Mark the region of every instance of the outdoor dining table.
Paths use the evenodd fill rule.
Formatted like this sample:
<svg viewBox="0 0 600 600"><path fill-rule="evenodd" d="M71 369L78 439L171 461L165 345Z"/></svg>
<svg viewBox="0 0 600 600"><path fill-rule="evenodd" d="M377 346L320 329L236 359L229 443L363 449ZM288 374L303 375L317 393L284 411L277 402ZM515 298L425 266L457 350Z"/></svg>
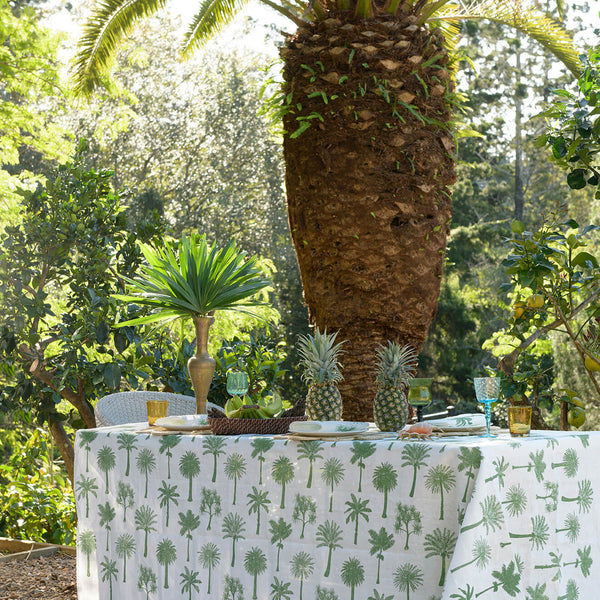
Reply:
<svg viewBox="0 0 600 600"><path fill-rule="evenodd" d="M293 440L278 436L153 435L139 432L147 424L133 424L78 431L76 441L75 491L78 517L77 577L79 598L86 600L148 599L291 600L463 600L516 598L526 600L585 600L597 597L600 579L600 432L585 433L534 431L529 438L512 438L505 432L490 440L480 437L445 437L429 440Z"/></svg>

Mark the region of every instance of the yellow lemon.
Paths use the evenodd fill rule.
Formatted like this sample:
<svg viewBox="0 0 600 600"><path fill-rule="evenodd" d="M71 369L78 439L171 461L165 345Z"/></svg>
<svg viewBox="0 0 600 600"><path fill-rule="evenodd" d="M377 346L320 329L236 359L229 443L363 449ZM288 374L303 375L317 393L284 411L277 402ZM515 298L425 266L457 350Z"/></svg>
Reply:
<svg viewBox="0 0 600 600"><path fill-rule="evenodd" d="M591 358L588 354L585 357L585 366L588 371L597 372L595 371L600 371L600 360Z"/></svg>
<svg viewBox="0 0 600 600"><path fill-rule="evenodd" d="M538 294L531 295L527 300L527 306L532 309L542 308L544 305L544 297L543 295L538 293Z"/></svg>
<svg viewBox="0 0 600 600"><path fill-rule="evenodd" d="M585 408L584 405L583 401L578 397L577 396L573 396L569 401L571 405L573 405L579 407L583 409Z"/></svg>
<svg viewBox="0 0 600 600"><path fill-rule="evenodd" d="M576 407L568 411L568 415L567 416L569 424L574 427L579 427L583 425L586 419L585 411L582 408Z"/></svg>
<svg viewBox="0 0 600 600"><path fill-rule="evenodd" d="M523 317L525 310L525 303L521 302L516 302L513 306L513 315L515 319L519 319Z"/></svg>

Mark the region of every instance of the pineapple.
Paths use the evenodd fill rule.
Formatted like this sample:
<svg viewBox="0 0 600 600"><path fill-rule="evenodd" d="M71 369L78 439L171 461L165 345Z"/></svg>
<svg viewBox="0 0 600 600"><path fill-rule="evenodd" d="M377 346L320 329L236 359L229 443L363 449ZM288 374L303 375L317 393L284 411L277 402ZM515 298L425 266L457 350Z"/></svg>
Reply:
<svg viewBox="0 0 600 600"><path fill-rule="evenodd" d="M408 380L414 373L417 360L417 355L413 348L407 345L401 347L396 343L389 341L387 346L380 345L376 350L377 356L377 378L378 388L374 398L373 411L375 423L381 431L397 431L403 428L407 421L408 413L408 405L405 391L408 387Z"/></svg>
<svg viewBox="0 0 600 600"><path fill-rule="evenodd" d="M336 384L343 379L338 362L343 342L335 343L337 333L327 334L326 328L322 334L317 327L314 335L301 336L299 340L299 351L305 371L303 377L309 387L306 399L306 414L310 420L321 420L334 421L341 420L342 412L342 399Z"/></svg>

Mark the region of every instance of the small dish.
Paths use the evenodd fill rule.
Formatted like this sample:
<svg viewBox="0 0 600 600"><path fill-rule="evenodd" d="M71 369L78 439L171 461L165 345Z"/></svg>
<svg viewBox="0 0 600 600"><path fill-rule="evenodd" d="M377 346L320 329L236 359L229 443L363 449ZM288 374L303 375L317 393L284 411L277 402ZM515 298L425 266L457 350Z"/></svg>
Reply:
<svg viewBox="0 0 600 600"><path fill-rule="evenodd" d="M156 420L155 425L166 429L186 431L209 428L207 417L204 413L200 415L177 415L164 417Z"/></svg>
<svg viewBox="0 0 600 600"><path fill-rule="evenodd" d="M290 424L290 432L307 436L322 437L338 437L348 435L348 436L367 431L370 423L364 422L332 421L298 421Z"/></svg>

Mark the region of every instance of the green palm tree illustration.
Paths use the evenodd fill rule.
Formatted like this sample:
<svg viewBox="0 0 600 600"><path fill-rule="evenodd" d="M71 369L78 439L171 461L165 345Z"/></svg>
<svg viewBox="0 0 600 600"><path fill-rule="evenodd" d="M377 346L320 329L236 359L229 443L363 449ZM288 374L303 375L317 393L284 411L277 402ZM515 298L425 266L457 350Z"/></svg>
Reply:
<svg viewBox="0 0 600 600"><path fill-rule="evenodd" d="M308 523L314 523L316 520L316 502L312 497L296 494L295 501L292 517L294 521L298 521L302 523L302 526L300 538L303 539L305 531L305 525Z"/></svg>
<svg viewBox="0 0 600 600"><path fill-rule="evenodd" d="M527 503L527 495L524 489L518 483L509 488L506 494L506 500L501 502L501 504L506 504L508 513L512 517L519 516L525 510Z"/></svg>
<svg viewBox="0 0 600 600"><path fill-rule="evenodd" d="M368 597L367 600L393 600L394 596L390 595L388 596L374 589L373 594Z"/></svg>
<svg viewBox="0 0 600 600"><path fill-rule="evenodd" d="M482 459L482 455L479 448L471 448L464 446L460 448L458 459L459 459L458 468L459 472L465 471L466 478L466 482L462 500L464 504L467 500L467 495L469 486L472 480L474 482L475 473L480 467Z"/></svg>
<svg viewBox="0 0 600 600"><path fill-rule="evenodd" d="M388 496L389 492L396 488L398 481L398 474L391 463L385 462L377 466L374 470L372 479L373 485L377 491L384 494L384 503L381 518L387 518L387 510Z"/></svg>
<svg viewBox="0 0 600 600"><path fill-rule="evenodd" d="M359 522L360 517L364 518L367 523L369 520L368 513L372 512L369 507L368 509L369 499L361 500L363 499L357 498L352 492L351 499L345 503L348 508L344 512L348 515L346 518L346 523L352 521L355 523L354 532L354 543L356 546L357 541Z"/></svg>
<svg viewBox="0 0 600 600"><path fill-rule="evenodd" d="M474 600L475 596L475 591L473 587L469 584L467 584L466 588L459 588L459 594L454 594L450 597L457 600Z"/></svg>
<svg viewBox="0 0 600 600"><path fill-rule="evenodd" d="M123 533L116 539L115 548L118 556L123 559L123 582L126 582L127 564L127 558L131 558L134 554L136 549L135 540L134 536L129 533Z"/></svg>
<svg viewBox="0 0 600 600"><path fill-rule="evenodd" d="M271 535L271 544L277 546L277 551L276 572L279 572L280 560L280 552L283 547L283 542L292 534L292 526L284 519L281 516L277 521L273 520L269 520L269 531Z"/></svg>
<svg viewBox="0 0 600 600"><path fill-rule="evenodd" d="M198 456L192 451L187 451L181 456L179 463L179 470L182 476L188 479L188 501L193 502L192 485L192 480L200 474L200 462Z"/></svg>
<svg viewBox="0 0 600 600"><path fill-rule="evenodd" d="M345 469L341 460L336 457L331 457L324 462L321 471L321 479L330 487L330 493L329 512L332 512L333 502L334 487L340 483L344 478Z"/></svg>
<svg viewBox="0 0 600 600"><path fill-rule="evenodd" d="M267 558L263 551L258 547L253 547L246 552L244 560L244 568L253 578L253 600L257 600L257 577L267 569Z"/></svg>
<svg viewBox="0 0 600 600"><path fill-rule="evenodd" d="M98 437L98 432L90 430L80 430L76 433L79 437L79 446L85 449L86 455L86 473L89 472L89 453L91 449L91 443Z"/></svg>
<svg viewBox="0 0 600 600"><path fill-rule="evenodd" d="M448 492L455 486L456 480L452 468L447 465L439 464L429 469L425 479L425 487L433 493L440 494L440 515L439 519L443 521L444 515L444 492Z"/></svg>
<svg viewBox="0 0 600 600"><path fill-rule="evenodd" d="M578 438L582 444L583 447L585 448L589 447L589 434L580 434L572 436Z"/></svg>
<svg viewBox="0 0 600 600"><path fill-rule="evenodd" d="M251 455L252 458L257 458L259 462L259 485L262 485L263 482L262 477L262 468L264 463L266 459L264 455L267 452L272 448L274 444L274 439L267 437L256 437L251 441L251 445L253 449Z"/></svg>
<svg viewBox="0 0 600 600"><path fill-rule="evenodd" d="M211 580L212 570L220 563L221 555L218 546L212 542L208 542L203 545L198 553L198 555L202 567L209 570L208 571L207 593L210 594L211 590Z"/></svg>
<svg viewBox="0 0 600 600"><path fill-rule="evenodd" d="M116 498L117 503L123 507L123 522L127 521L126 520L126 512L128 508L132 508L134 504L134 493L133 488L130 484L126 484L120 481L118 483L118 490Z"/></svg>
<svg viewBox="0 0 600 600"><path fill-rule="evenodd" d="M504 456L497 458L492 462L495 467L495 474L485 479L485 482L488 483L496 479L498 480L498 484L501 489L504 485L504 478L508 469L510 465L506 460Z"/></svg>
<svg viewBox="0 0 600 600"><path fill-rule="evenodd" d="M197 592L199 591L199 585L201 581L199 578L199 573L195 571L192 571L185 565L184 570L180 575L181 579L180 586L181 584L181 593L188 593L188 600L191 600L193 590Z"/></svg>
<svg viewBox="0 0 600 600"><path fill-rule="evenodd" d="M313 470L313 464L315 460L323 458L319 451L320 451L323 442L315 440L301 441L298 446L298 457L301 459L305 459L309 460L310 467L309 468L309 475L306 488L311 488L312 484Z"/></svg>
<svg viewBox="0 0 600 600"><path fill-rule="evenodd" d="M410 563L406 563L398 567L394 572L394 586L401 592L406 592L406 599L410 600L410 592L415 590L423 584L423 573L419 567Z"/></svg>
<svg viewBox="0 0 600 600"><path fill-rule="evenodd" d="M285 494L286 484L290 482L294 479L294 466L291 460L285 456L279 456L273 463L271 472L274 481L281 485L281 499L280 508L285 509Z"/></svg>
<svg viewBox="0 0 600 600"><path fill-rule="evenodd" d="M563 567L574 565L575 567L579 567L583 575L587 578L590 574L590 568L594 560L591 557L591 546L589 545L577 550L577 558L575 561L563 563Z"/></svg>
<svg viewBox="0 0 600 600"><path fill-rule="evenodd" d="M495 580L491 586L477 593L476 596L477 597L491 590L496 592L500 589L506 592L509 596L513 597L520 592L519 586L521 575L514 561L510 561L508 565L502 565L501 571L496 570L491 573Z"/></svg>
<svg viewBox="0 0 600 600"><path fill-rule="evenodd" d="M172 449L179 444L182 438L181 435L165 435L160 438L159 449L159 453L166 454L167 458L167 466L168 468L167 479L170 479L170 460L173 454Z"/></svg>
<svg viewBox="0 0 600 600"><path fill-rule="evenodd" d="M376 449L376 444L372 442L366 442L354 441L351 449L352 455L350 460L351 464L357 464L359 468L358 492L362 492L362 476L365 465L364 460L368 458L374 454Z"/></svg>
<svg viewBox="0 0 600 600"><path fill-rule="evenodd" d="M268 513L268 505L272 503L268 496L268 492L259 490L256 486L252 486L252 492L248 493L247 496L248 500L247 505L249 507L248 514L252 515L254 512L257 516L257 520L256 535L259 535L260 531L261 515L261 509Z"/></svg>
<svg viewBox="0 0 600 600"><path fill-rule="evenodd" d="M550 600L548 596L545 592L546 588L546 583L541 584L536 584L534 589L531 585L526 588L526 592L529 596L525 600Z"/></svg>
<svg viewBox="0 0 600 600"><path fill-rule="evenodd" d="M565 532L567 533L567 537L571 543L576 542L579 536L580 530L580 523L579 519L575 513L569 513L565 519L564 526L563 528L555 529L556 533Z"/></svg>
<svg viewBox="0 0 600 600"><path fill-rule="evenodd" d="M314 560L307 552L301 551L293 556L290 562L290 571L293 577L300 580L300 585L299 600L302 600L303 586L304 579L310 576L314 570Z"/></svg>
<svg viewBox="0 0 600 600"><path fill-rule="evenodd" d="M557 600L579 600L579 590L576 583L573 579L567 581L566 587L565 594L557 598Z"/></svg>
<svg viewBox="0 0 600 600"><path fill-rule="evenodd" d="M127 454L127 458L125 476L129 476L130 470L130 455L132 450L136 448L136 436L133 434L123 432L125 433L121 433L117 436L118 448L120 450L125 450Z"/></svg>
<svg viewBox="0 0 600 600"><path fill-rule="evenodd" d="M173 542L167 538L163 538L157 545L156 554L157 559L160 565L164 566L165 570L163 589L169 589L168 580L168 569L170 564L174 563L177 557L176 548Z"/></svg>
<svg viewBox="0 0 600 600"><path fill-rule="evenodd" d="M562 467L566 476L570 478L574 477L577 474L579 463L577 452L574 449L570 448L564 452L562 462L556 463L551 464L552 469Z"/></svg>
<svg viewBox="0 0 600 600"><path fill-rule="evenodd" d="M535 565L533 569L556 569L556 572L552 580L553 581L557 581L561 579L562 558L562 554L551 552L549 552L551 560L550 564L542 565Z"/></svg>
<svg viewBox="0 0 600 600"><path fill-rule="evenodd" d="M112 600L113 588L113 579L117 579L118 570L116 565L116 561L110 560L108 556L105 556L102 562L100 563L102 575L102 580L103 582L108 580L109 584L109 600Z"/></svg>
<svg viewBox="0 0 600 600"><path fill-rule="evenodd" d="M371 556L377 555L377 577L376 584L380 584L380 568L381 562L384 558L384 552L388 550L393 546L395 542L393 534L387 532L383 526L378 532L373 529L369 530L369 542L371 546L370 551Z"/></svg>
<svg viewBox="0 0 600 600"><path fill-rule="evenodd" d="M483 524L486 529L486 533L489 534L490 530L494 531L504 523L504 517L501 504L497 499L496 496L488 495L480 504L482 512L482 516L481 520L473 524L462 527L460 531L461 533L479 526Z"/></svg>
<svg viewBox="0 0 600 600"><path fill-rule="evenodd" d="M230 538L232 539L232 554L231 567L235 567L235 555L236 543L238 539L245 539L244 533L245 529L245 523L240 515L233 513L228 513L223 520L222 529L225 539Z"/></svg>
<svg viewBox="0 0 600 600"><path fill-rule="evenodd" d="M95 551L96 547L96 542L94 532L91 530L83 530L78 536L77 542L81 550L86 557L87 571L87 577L91 577L90 568L90 560L91 554Z"/></svg>
<svg viewBox="0 0 600 600"><path fill-rule="evenodd" d="M363 566L357 558L351 557L342 564L341 575L342 582L351 589L351 595L350 600L354 600L355 588L363 583L365 578L365 571Z"/></svg>
<svg viewBox="0 0 600 600"><path fill-rule="evenodd" d="M227 575L225 577L224 583L223 600L242 600L243 596L243 592L244 588L240 580Z"/></svg>
<svg viewBox="0 0 600 600"><path fill-rule="evenodd" d="M543 459L544 457L544 450L537 451L528 453L531 460L530 462L524 465L513 465L512 468L513 470L518 469L527 469L527 473L533 471L538 482L541 482L543 479L543 475L546 468L546 464Z"/></svg>
<svg viewBox="0 0 600 600"><path fill-rule="evenodd" d="M100 518L99 523L101 527L105 527L106 531L106 551L109 552L109 533L111 530L111 526L110 524L115 517L116 513L114 508L113 508L108 501L104 504L100 504L98 507L98 514Z"/></svg>
<svg viewBox="0 0 600 600"><path fill-rule="evenodd" d="M176 485L169 485L164 479L158 489L160 504L160 508L166 508L166 517L165 526L168 527L170 514L170 504L172 503L178 506L178 499L180 495Z"/></svg>
<svg viewBox="0 0 600 600"><path fill-rule="evenodd" d="M343 538L343 533L341 527L334 522L327 520L325 523L318 526L316 538L318 543L316 547L327 547L329 548L326 568L324 573L324 577L328 577L330 573L331 567L332 553L334 549L337 549L342 547L340 543Z"/></svg>
<svg viewBox="0 0 600 600"><path fill-rule="evenodd" d="M138 589L146 594L146 600L149 600L149 594L154 593L157 589L157 581L156 574L149 568L141 565L137 584Z"/></svg>
<svg viewBox="0 0 600 600"><path fill-rule="evenodd" d="M460 569L475 563L478 568L481 569L485 568L489 562L491 557L491 545L483 538L479 538L473 543L472 553L473 559L450 570L452 573Z"/></svg>
<svg viewBox="0 0 600 600"><path fill-rule="evenodd" d="M193 531L199 527L200 523L200 517L189 509L188 508L187 513L179 512L178 524L180 527L180 535L185 536L187 541L186 562L189 562L190 558L190 544Z"/></svg>
<svg viewBox="0 0 600 600"><path fill-rule="evenodd" d="M293 593L291 589L291 582L285 582L281 581L275 576L271 585L271 600L291 600Z"/></svg>
<svg viewBox="0 0 600 600"><path fill-rule="evenodd" d="M331 589L323 588L321 586L317 586L316 593L316 600L339 600L339 596L335 592L335 591Z"/></svg>
<svg viewBox="0 0 600 600"><path fill-rule="evenodd" d="M536 495L536 499L543 499L547 501L545 507L548 512L557 510L558 504L558 483L550 481L545 481L544 485L546 489L547 495Z"/></svg>
<svg viewBox="0 0 600 600"><path fill-rule="evenodd" d="M97 498L98 486L94 478L89 478L82 474L81 479L76 482L77 496L78 500L85 499L86 507L86 518L90 517L89 516L89 498L90 494Z"/></svg>
<svg viewBox="0 0 600 600"><path fill-rule="evenodd" d="M246 467L247 463L242 454L236 452L227 457L224 467L224 471L229 480L234 480L234 489L232 505L236 505L237 485L237 480L246 473Z"/></svg>
<svg viewBox="0 0 600 600"><path fill-rule="evenodd" d="M145 475L145 491L144 498L147 498L148 488L148 481L149 475L156 467L156 460L154 454L147 448L143 448L139 453L136 459L136 466L139 471Z"/></svg>
<svg viewBox="0 0 600 600"><path fill-rule="evenodd" d="M591 482L588 480L583 480L578 483L578 495L575 497L568 497L562 496L560 501L567 502L576 502L579 508L579 512L589 512L592 504L593 496L593 491Z"/></svg>
<svg viewBox="0 0 600 600"><path fill-rule="evenodd" d="M457 538L456 534L445 528L443 531L437 528L430 534L426 534L425 538L424 549L427 553L424 557L429 558L433 556L439 556L441 559L441 572L438 585L442 587L444 586L446 571L446 559L452 555L456 544Z"/></svg>
<svg viewBox="0 0 600 600"><path fill-rule="evenodd" d="M142 530L145 532L144 545L144 552L143 556L147 558L147 544L149 532L152 532L156 531L155 525L157 521L157 515L149 506L141 505L135 512L135 526L137 530Z"/></svg>
<svg viewBox="0 0 600 600"><path fill-rule="evenodd" d="M544 515L537 515L531 518L532 527L531 528L531 532L527 533L515 533L509 532L509 537L513 539L518 538L526 538L530 540L532 549L541 549L545 547L549 537L549 527Z"/></svg>
<svg viewBox="0 0 600 600"><path fill-rule="evenodd" d="M211 435L204 437L203 444L203 449L204 447L203 455L213 455L213 472L211 481L215 484L217 473L217 458L226 452L222 449L226 444L226 439L222 437Z"/></svg>
<svg viewBox="0 0 600 600"><path fill-rule="evenodd" d="M105 445L98 451L97 458L97 463L100 470L104 471L105 475L105 493L108 494L109 492L108 479L108 473L114 468L116 463L115 454L111 447Z"/></svg>
<svg viewBox="0 0 600 600"><path fill-rule="evenodd" d="M425 459L429 457L430 453L430 447L426 445L412 443L414 444L408 444L403 448L401 456L403 460L401 467L411 466L413 469L413 476L411 489L409 493L409 498L414 496L417 472L420 468L426 465Z"/></svg>
<svg viewBox="0 0 600 600"><path fill-rule="evenodd" d="M397 514L395 524L395 532L404 532L406 536L405 541L404 550L409 550L409 538L411 534L420 535L422 528L421 513L417 510L415 506L399 503L397 507Z"/></svg>
<svg viewBox="0 0 600 600"><path fill-rule="evenodd" d="M221 500L220 496L215 490L207 488L203 488L201 493L200 512L203 514L207 513L209 516L209 520L207 526L207 530L211 530L212 518L221 514Z"/></svg>

